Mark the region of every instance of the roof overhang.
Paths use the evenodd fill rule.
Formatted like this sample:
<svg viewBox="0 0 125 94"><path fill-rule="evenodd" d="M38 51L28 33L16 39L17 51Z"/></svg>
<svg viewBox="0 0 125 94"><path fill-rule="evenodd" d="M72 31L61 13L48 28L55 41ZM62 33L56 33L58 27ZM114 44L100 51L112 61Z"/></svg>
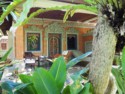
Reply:
<svg viewBox="0 0 125 94"><path fill-rule="evenodd" d="M37 10L41 8L47 8L56 7L69 6L67 5L71 6L75 6L75 5L84 3L84 0L36 0L34 3L32 8L31 9L29 14L36 11ZM68 18L67 21L72 21L78 23L82 23L87 24L88 27L88 24L93 24L93 26L96 25L97 19L97 15L95 13L85 10L81 9L77 9L79 10L76 10L74 15L73 16ZM50 19L55 20L53 19L58 20L63 20L63 18L65 14L66 10L62 9L63 10L57 10L49 11L42 13L35 17L36 18L48 19L52 20ZM17 9L20 11L23 11L20 9L22 9L20 5ZM75 2L72 2L73 1Z"/></svg>
<svg viewBox="0 0 125 94"><path fill-rule="evenodd" d="M67 5L71 6L75 6L77 4L64 2L67 0L51 1L53 0L36 0L33 5L33 7L46 8L56 7L69 6ZM77 13L81 13L92 14L97 15L95 13L85 10L81 9L77 9L76 12ZM62 11L67 11L63 9L62 9ZM63 2L60 2L61 1Z"/></svg>

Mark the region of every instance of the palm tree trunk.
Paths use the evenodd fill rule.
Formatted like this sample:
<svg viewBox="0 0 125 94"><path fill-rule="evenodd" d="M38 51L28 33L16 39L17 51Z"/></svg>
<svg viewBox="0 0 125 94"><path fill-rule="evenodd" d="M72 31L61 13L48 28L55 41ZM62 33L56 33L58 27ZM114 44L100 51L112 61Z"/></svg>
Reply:
<svg viewBox="0 0 125 94"><path fill-rule="evenodd" d="M117 41L116 39L116 35L115 35L112 27L110 27L107 21L108 20L104 20L106 19L102 17L99 17L97 26L96 27L93 33L94 33L93 40L93 47L92 62L90 64L90 69L89 78L92 83L94 87L94 91L95 93L93 94L104 94L108 85L109 78L111 70L112 64L114 58L116 42Z"/></svg>

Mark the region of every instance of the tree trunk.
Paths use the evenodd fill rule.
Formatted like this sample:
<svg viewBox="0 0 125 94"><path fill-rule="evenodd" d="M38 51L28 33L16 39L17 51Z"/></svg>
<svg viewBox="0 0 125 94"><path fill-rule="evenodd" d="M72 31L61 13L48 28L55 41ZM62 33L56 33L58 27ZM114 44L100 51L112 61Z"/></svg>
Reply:
<svg viewBox="0 0 125 94"><path fill-rule="evenodd" d="M109 78L111 70L112 64L114 58L116 42L116 35L115 35L112 27L110 27L107 21L108 20L104 20L106 19L102 17L99 17L97 26L96 27L93 33L94 33L93 40L93 45L92 62L90 64L90 68L89 79L92 83L94 87L94 91L95 93L93 94L104 94L108 85Z"/></svg>

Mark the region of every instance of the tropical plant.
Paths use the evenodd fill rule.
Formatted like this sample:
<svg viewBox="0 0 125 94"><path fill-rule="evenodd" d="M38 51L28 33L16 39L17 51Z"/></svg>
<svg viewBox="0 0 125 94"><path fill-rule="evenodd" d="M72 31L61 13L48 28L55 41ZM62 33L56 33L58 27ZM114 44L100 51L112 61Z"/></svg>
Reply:
<svg viewBox="0 0 125 94"><path fill-rule="evenodd" d="M109 75L111 71L112 64L115 52L116 42L117 44L117 38L123 34L124 28L124 23L125 17L124 19L125 9L125 0L83 0L88 3L86 5L84 4L73 6L54 7L45 9L40 9L30 15L24 19L20 21L18 21L22 23L18 25L22 25L29 21L30 19L43 12L49 11L52 10L56 10L65 9L69 10L64 18L66 20L69 13L71 17L74 12L74 10L79 9L85 9L91 11L97 12L98 10L98 20L97 25L94 31L93 44L93 50L92 61L90 65L90 69L89 78L93 85L94 86L95 94L104 94L105 91L107 87L109 79ZM6 11L5 14L6 14L11 11ZM3 20L4 15L2 15L1 17Z"/></svg>
<svg viewBox="0 0 125 94"><path fill-rule="evenodd" d="M28 51L29 49L33 50L37 48L37 45L36 45L38 42L38 37L34 35L29 36L27 37L28 43L28 48L29 46Z"/></svg>
<svg viewBox="0 0 125 94"><path fill-rule="evenodd" d="M5 61L6 61L8 56L10 53L12 49L12 47L1 57L0 62Z"/></svg>
<svg viewBox="0 0 125 94"><path fill-rule="evenodd" d="M112 68L112 72L116 79L116 83L118 90L118 94L125 94L125 47L124 47L122 52L121 61L120 60L121 64L118 68Z"/></svg>
<svg viewBox="0 0 125 94"><path fill-rule="evenodd" d="M4 61L5 63L7 59L9 54L10 54L10 53L12 49L12 47L3 55L5 56L2 56L1 60L0 58L0 65L2 63L4 65L0 66L0 81L3 73L3 71L6 66L10 66L12 64L5 64Z"/></svg>
<svg viewBox="0 0 125 94"><path fill-rule="evenodd" d="M5 56L1 57L0 61L0 65L2 62L2 66L0 66L0 82L3 74L3 70L4 70L6 66L10 66L12 64L5 64L4 61L5 63L7 59L10 52L11 52L12 48L11 48L3 55ZM1 85L0 88L0 93L2 89L1 90Z"/></svg>
<svg viewBox="0 0 125 94"><path fill-rule="evenodd" d="M31 75L24 75L22 74L19 76L22 82L21 84L8 81L4 82L1 84L2 88L6 90L9 94L41 94L73 94L93 94L93 89L91 84L89 83L83 83L85 84L83 88L83 86L80 82L81 77L80 75L86 72L88 69L81 70L71 76L74 77L74 83L70 85L67 85L64 87L65 84L67 71L66 70L66 64L64 59L62 58L64 57L58 57L53 63L52 68L51 66L50 70L46 70L42 68L39 68L35 69L34 73L30 76ZM76 60L74 58L70 64L70 68L71 67L75 64L76 64ZM84 53L84 58L92 53L86 53L85 55ZM83 58L83 54L81 57ZM74 64L71 63L74 62ZM79 58L80 60L80 57ZM68 65L69 67L69 64Z"/></svg>
<svg viewBox="0 0 125 94"><path fill-rule="evenodd" d="M0 15L1 13L0 20L0 28L5 35L6 35L6 31L12 29L11 26L12 28L12 21L15 20L16 22L17 23L13 25L14 30L15 28L14 27L18 28L17 27L22 23L20 22L23 22L26 17L27 19L27 16L31 7L32 7L33 3L35 0L1 0L0 3L0 11L1 9ZM17 13L19 12L14 9L19 6L21 4L23 3L23 10L21 13ZM5 24L8 24L6 27ZM18 18L19 17L21 18Z"/></svg>

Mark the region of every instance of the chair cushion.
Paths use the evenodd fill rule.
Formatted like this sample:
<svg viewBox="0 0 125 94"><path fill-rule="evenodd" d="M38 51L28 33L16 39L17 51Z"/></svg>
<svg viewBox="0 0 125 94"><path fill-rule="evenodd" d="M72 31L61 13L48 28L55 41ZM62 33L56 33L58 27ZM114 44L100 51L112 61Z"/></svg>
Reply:
<svg viewBox="0 0 125 94"><path fill-rule="evenodd" d="M27 63L32 64L30 63L35 63L35 59L25 59L24 62Z"/></svg>

